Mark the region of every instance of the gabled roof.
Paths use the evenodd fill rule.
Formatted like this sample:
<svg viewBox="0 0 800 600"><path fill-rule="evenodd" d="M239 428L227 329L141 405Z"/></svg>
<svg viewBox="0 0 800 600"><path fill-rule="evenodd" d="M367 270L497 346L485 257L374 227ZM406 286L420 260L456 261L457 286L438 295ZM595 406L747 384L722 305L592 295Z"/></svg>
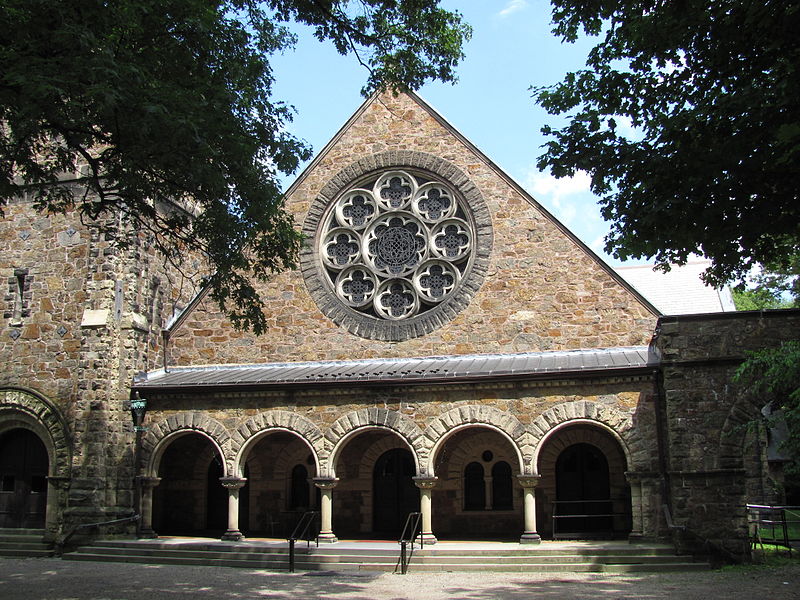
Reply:
<svg viewBox="0 0 800 600"><path fill-rule="evenodd" d="M381 384L402 385L475 382L479 381L574 377L601 374L605 375L657 367L659 360L647 346L633 347L534 353L465 355L412 358L372 359L348 361L315 361L309 362L177 367L149 373L134 382L133 389L143 391L162 391L186 389L304 387L323 385L336 385Z"/></svg>
<svg viewBox="0 0 800 600"><path fill-rule="evenodd" d="M691 314L736 311L730 290L727 286L719 290L707 285L699 277L712 264L707 260L696 260L681 266L673 266L669 272L654 271L654 265L623 266L616 269L622 277L647 298L665 315Z"/></svg>
<svg viewBox="0 0 800 600"><path fill-rule="evenodd" d="M660 316L661 312L650 301L631 285L568 228L562 223L509 175L504 171L437 111L414 92L408 91L406 95L488 166L491 170L559 229L567 237L616 281L629 292L648 310L655 316ZM379 100L381 94L376 92L363 103L299 175L284 194L289 197L303 181L316 167L369 107L373 103Z"/></svg>

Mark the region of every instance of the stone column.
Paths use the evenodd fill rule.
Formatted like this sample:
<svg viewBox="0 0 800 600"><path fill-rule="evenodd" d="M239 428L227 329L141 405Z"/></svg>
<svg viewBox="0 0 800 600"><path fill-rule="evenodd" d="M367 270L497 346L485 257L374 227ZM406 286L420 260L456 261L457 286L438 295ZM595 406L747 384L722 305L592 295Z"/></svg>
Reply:
<svg viewBox="0 0 800 600"><path fill-rule="evenodd" d="M46 516L44 540L51 543L57 539L59 532L60 524L58 516L60 511L59 507L65 505L64 495L69 486L70 478L66 476L47 476L47 483Z"/></svg>
<svg viewBox="0 0 800 600"><path fill-rule="evenodd" d="M141 513L138 538L154 538L158 537L152 526L153 500L153 489L160 483L161 478L156 477L138 476L138 480L141 487Z"/></svg>
<svg viewBox="0 0 800 600"><path fill-rule="evenodd" d="M625 476L630 485L631 503L631 531L628 537L630 542L637 542L643 540L643 518L642 495L642 482L640 473L630 472L626 472Z"/></svg>
<svg viewBox="0 0 800 600"><path fill-rule="evenodd" d="M485 510L493 510L493 476L484 476L485 496Z"/></svg>
<svg viewBox="0 0 800 600"><path fill-rule="evenodd" d="M420 490L421 533L421 538L424 545L436 544L437 540L432 531L432 500L431 496L433 487L437 484L438 478L434 477L421 476L413 478L415 484Z"/></svg>
<svg viewBox="0 0 800 600"><path fill-rule="evenodd" d="M314 478L314 484L321 490L320 507L320 532L318 537L319 543L334 543L338 541L332 530L332 490L337 485L339 480L336 478L319 477L321 478Z"/></svg>
<svg viewBox="0 0 800 600"><path fill-rule="evenodd" d="M531 544L537 544L541 542L541 538L537 531L536 522L536 511L535 488L542 476L534 474L521 474L517 476L518 481L524 490L524 531L520 539L520 543Z"/></svg>
<svg viewBox="0 0 800 600"><path fill-rule="evenodd" d="M223 477L219 479L221 483L228 491L228 529L223 535L221 539L228 541L239 541L245 538L239 530L239 491L247 482L246 478L232 477Z"/></svg>

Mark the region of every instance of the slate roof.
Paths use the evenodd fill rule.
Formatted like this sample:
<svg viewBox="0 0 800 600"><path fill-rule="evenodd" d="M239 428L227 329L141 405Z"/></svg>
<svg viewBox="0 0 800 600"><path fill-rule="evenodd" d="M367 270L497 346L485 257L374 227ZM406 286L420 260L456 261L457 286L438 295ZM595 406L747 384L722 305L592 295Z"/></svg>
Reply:
<svg viewBox="0 0 800 600"><path fill-rule="evenodd" d="M617 267L616 271L631 285L665 315L693 314L736 311L729 286L718 290L704 284L699 276L711 265L709 260L695 260L681 266L673 266L669 272L654 271L652 265L627 266Z"/></svg>
<svg viewBox="0 0 800 600"><path fill-rule="evenodd" d="M409 358L373 359L346 361L326 361L181 367L174 367L145 374L134 381L133 390L181 390L185 389L303 387L321 385L393 384L398 385L429 383L453 383L469 381L546 378L615 372L642 369L658 366L658 359L647 346L568 351L509 354L487 354Z"/></svg>

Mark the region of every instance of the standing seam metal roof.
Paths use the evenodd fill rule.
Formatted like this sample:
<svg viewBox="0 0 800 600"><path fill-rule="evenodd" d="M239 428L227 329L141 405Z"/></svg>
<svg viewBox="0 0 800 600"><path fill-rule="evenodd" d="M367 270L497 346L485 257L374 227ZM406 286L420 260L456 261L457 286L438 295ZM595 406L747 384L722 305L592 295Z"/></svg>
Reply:
<svg viewBox="0 0 800 600"><path fill-rule="evenodd" d="M311 362L177 367L151 372L134 381L134 389L177 389L186 388L300 386L320 384L365 383L452 382L462 380L547 376L554 374L596 373L658 366L659 360L647 346L586 350L509 354L491 354L410 358L367 359L348 361L317 361Z"/></svg>

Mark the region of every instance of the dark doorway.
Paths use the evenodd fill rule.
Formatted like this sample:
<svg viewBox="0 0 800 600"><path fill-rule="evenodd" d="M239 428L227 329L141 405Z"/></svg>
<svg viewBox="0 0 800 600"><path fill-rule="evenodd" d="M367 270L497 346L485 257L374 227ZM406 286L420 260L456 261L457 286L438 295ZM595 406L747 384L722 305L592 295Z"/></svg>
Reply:
<svg viewBox="0 0 800 600"><path fill-rule="evenodd" d="M408 513L420 511L419 491L413 481L415 470L413 457L410 451L398 448L386 452L376 461L373 476L374 518L373 530L377 533L391 536L395 538L399 536L405 523Z"/></svg>
<svg viewBox="0 0 800 600"><path fill-rule="evenodd" d="M554 523L555 525L554 536L579 538L586 537L604 537L612 533L612 502L610 496L610 483L608 462L603 452L593 445L585 443L576 443L563 450L556 461L556 494L557 500Z"/></svg>
<svg viewBox="0 0 800 600"><path fill-rule="evenodd" d="M47 477L49 462L46 449L40 438L34 433L26 429L14 429L0 436L0 527L15 528L44 528L47 497Z"/></svg>
<svg viewBox="0 0 800 600"><path fill-rule="evenodd" d="M208 467L207 486L207 503L206 526L213 536L221 535L227 530L228 516L228 500L229 492L222 484L220 480L224 473L221 460L216 454ZM240 491L240 497L247 494Z"/></svg>

